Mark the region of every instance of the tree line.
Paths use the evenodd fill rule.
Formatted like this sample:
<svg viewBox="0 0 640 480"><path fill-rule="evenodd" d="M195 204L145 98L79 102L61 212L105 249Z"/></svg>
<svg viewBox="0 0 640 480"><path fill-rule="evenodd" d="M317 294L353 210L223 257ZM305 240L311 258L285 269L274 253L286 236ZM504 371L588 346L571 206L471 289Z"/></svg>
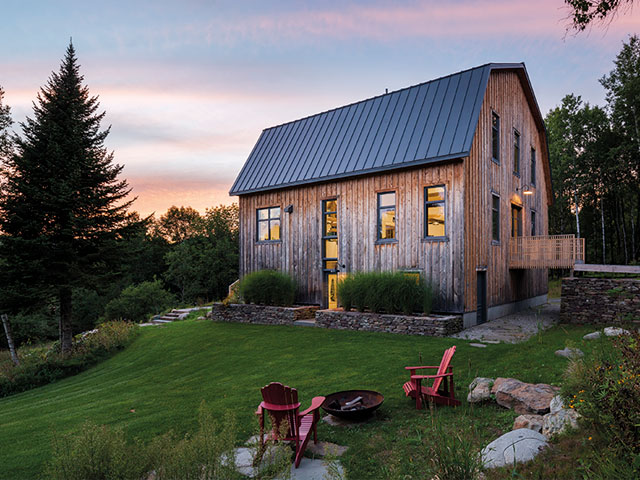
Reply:
<svg viewBox="0 0 640 480"><path fill-rule="evenodd" d="M614 61L614 67L609 74L602 77L600 83L606 91L606 103L604 107L589 104L573 93L565 96L560 105L549 112L545 119L548 136L552 182L555 200L549 211L549 234L573 233L585 239L587 263L622 264L637 264L640 259L640 39L634 34L625 43Z"/></svg>
<svg viewBox="0 0 640 480"><path fill-rule="evenodd" d="M9 314L19 341L39 340L59 337L62 352L71 350L74 334L93 327L105 312L105 307L127 287L154 281L175 295L182 304L207 301L224 298L229 284L237 278L238 252L238 209L236 205L212 207L202 215L190 207L173 207L157 219L153 216L143 218L132 209L131 189L121 177L122 168L103 144L110 130L100 127L106 113L99 111L98 97L91 96L80 72L74 46L70 42L59 70L52 73L33 104L33 115L20 124L21 135L11 132L12 121L9 106L3 104L4 91L0 92L0 313Z"/></svg>

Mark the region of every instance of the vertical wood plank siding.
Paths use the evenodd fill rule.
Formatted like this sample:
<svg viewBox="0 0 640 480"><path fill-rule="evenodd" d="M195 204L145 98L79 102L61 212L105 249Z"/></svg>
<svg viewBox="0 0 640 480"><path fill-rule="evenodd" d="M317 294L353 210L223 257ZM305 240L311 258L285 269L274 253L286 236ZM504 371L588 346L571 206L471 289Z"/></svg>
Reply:
<svg viewBox="0 0 640 480"><path fill-rule="evenodd" d="M543 163L547 161L543 133L538 130L517 74L510 71L493 71L489 79L470 156L465 162L466 189L465 194L465 301L465 311L476 311L476 269L486 267L487 273L488 305L493 306L511 302L547 293L547 269L508 269L509 242L511 237L511 204L522 205L523 235L531 235L531 209L536 211L537 235L548 235L547 178L543 170ZM500 116L500 166L492 161L491 138L491 119L492 109ZM500 245L492 244L492 191L500 196ZM513 128L520 132L520 177L513 174ZM536 184L533 188L534 195L522 195L524 185L531 185L530 147L535 148L537 157L536 168Z"/></svg>
<svg viewBox="0 0 640 480"><path fill-rule="evenodd" d="M338 198L339 263L344 265L347 272L370 271L392 271L402 269L421 269L438 289L441 299L436 307L441 310L461 312L463 308L463 217L462 213L464 193L462 160L438 165L347 179L342 181L291 188L240 196L241 240L241 275L257 270L269 268L287 272L295 278L298 286L298 302L322 304L322 286L321 201L330 198ZM446 185L446 232L449 241L424 241L424 186ZM377 192L394 190L396 194L396 213L397 243L377 244ZM282 213L281 243L256 243L256 209L273 206L284 208L293 204L293 214Z"/></svg>

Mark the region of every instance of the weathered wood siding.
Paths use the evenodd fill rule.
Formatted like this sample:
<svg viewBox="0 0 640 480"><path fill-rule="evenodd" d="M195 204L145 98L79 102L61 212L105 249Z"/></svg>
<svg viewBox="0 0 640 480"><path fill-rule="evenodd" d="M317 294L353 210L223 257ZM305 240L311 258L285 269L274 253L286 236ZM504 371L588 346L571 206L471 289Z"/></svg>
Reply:
<svg viewBox="0 0 640 480"><path fill-rule="evenodd" d="M523 235L531 235L531 209L536 211L537 235L548 235L547 194L548 178L542 164L547 161L543 134L539 131L528 103L518 75L512 71L493 71L490 77L469 159L464 163L465 171L465 311L475 311L477 303L476 290L476 268L487 268L488 306L499 305L547 293L547 270L509 270L508 265L509 243L511 236L511 203L522 206ZM492 243L492 191L500 195L500 244ZM492 161L492 110L500 116L500 165ZM520 132L520 177L513 174L513 128ZM536 151L536 182L533 195L522 195L522 187L531 184L530 151L532 146Z"/></svg>
<svg viewBox="0 0 640 480"><path fill-rule="evenodd" d="M298 301L321 304L323 284L322 268L321 219L322 200L338 198L339 263L345 265L346 272L367 271L390 271L402 269L421 269L438 287L440 300L437 309L461 313L464 304L463 277L463 203L464 197L463 164L460 160L449 163L347 179L335 182L290 188L240 196L241 275L257 270L268 268L289 272L296 279L298 286ZM430 241L424 239L424 186L446 185L446 241ZM397 243L377 244L377 192L396 191L396 213ZM281 219L281 243L256 243L256 208L279 206L283 208L293 204L293 213L288 214L283 211Z"/></svg>

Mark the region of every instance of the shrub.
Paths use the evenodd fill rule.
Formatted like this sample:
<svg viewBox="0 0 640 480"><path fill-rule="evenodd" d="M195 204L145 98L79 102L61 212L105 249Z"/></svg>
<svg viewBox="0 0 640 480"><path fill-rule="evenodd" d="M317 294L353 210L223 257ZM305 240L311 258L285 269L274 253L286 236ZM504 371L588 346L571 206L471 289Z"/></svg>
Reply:
<svg viewBox="0 0 640 480"><path fill-rule="evenodd" d="M603 445L617 450L610 458L617 458L640 474L640 333L634 333L613 339L603 337L599 340L592 354L583 358L572 360L565 374L562 393L569 407L575 409L582 417L582 421L601 434ZM595 467L605 469L607 463L604 458Z"/></svg>
<svg viewBox="0 0 640 480"><path fill-rule="evenodd" d="M386 272L381 273L373 272L351 274L338 283L338 296L340 303L347 312L353 307L360 311L370 310L374 312L397 313L403 313L407 315L417 312L430 313L433 300L433 290L430 284L421 277L414 276L399 272L394 273Z"/></svg>
<svg viewBox="0 0 640 480"><path fill-rule="evenodd" d="M105 315L108 320L116 320L121 319L138 322L144 321L148 319L152 316L160 313L166 310L176 303L176 298L170 293L163 289L160 280L144 282L138 285L132 285L126 288L121 292L120 296L110 301L106 306L105 311Z"/></svg>
<svg viewBox="0 0 640 480"><path fill-rule="evenodd" d="M7 361L0 364L0 397L16 393L47 384L68 376L73 375L106 358L114 352L125 347L135 336L139 330L137 325L125 322L106 322L93 331L75 337L72 354L61 354L58 342L34 347L24 347L19 349L18 354L21 361L20 366L14 366Z"/></svg>
<svg viewBox="0 0 640 480"><path fill-rule="evenodd" d="M260 270L247 275L240 281L239 288L240 295L246 303L251 303L265 305L290 306L294 302L296 289L294 280L289 275L271 270Z"/></svg>
<svg viewBox="0 0 640 480"><path fill-rule="evenodd" d="M126 441L124 433L120 430L87 422L83 426L79 434L75 436L71 434L61 437L54 435L52 460L46 465L46 477L55 480L141 480L149 470L143 448L139 442L131 444Z"/></svg>

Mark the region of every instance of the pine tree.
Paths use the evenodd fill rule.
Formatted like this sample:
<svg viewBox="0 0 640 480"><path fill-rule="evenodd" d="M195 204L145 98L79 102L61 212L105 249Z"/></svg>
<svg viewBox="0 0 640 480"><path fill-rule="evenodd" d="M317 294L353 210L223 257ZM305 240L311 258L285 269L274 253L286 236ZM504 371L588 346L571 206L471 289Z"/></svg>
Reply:
<svg viewBox="0 0 640 480"><path fill-rule="evenodd" d="M100 125L105 113L98 113L98 97L90 96L88 87L83 84L74 48L70 42L58 73L52 73L45 87L41 88L33 107L33 117L21 123L22 137L15 137L16 153L5 161L5 183L0 202L0 229L3 234L0 246L0 255L5 259L7 274L11 276L15 294L19 297L22 287L25 301L35 291L40 299L53 296L58 298L60 312L60 339L63 352L71 351L72 287L93 285L108 270L109 262L130 225L128 209L133 201L125 199L130 191L126 180L117 179L123 167L114 163L113 154L103 146L110 129L101 130Z"/></svg>

